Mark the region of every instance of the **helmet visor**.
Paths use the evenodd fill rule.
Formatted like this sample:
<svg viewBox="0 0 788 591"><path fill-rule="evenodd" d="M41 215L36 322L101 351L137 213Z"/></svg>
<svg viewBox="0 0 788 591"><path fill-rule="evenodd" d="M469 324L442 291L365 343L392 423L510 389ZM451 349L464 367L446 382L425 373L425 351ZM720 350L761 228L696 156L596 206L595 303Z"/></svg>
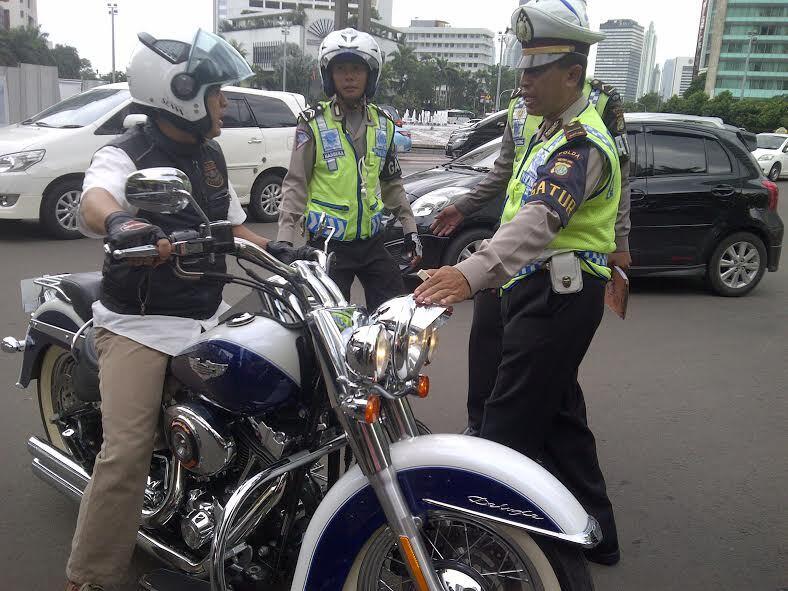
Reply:
<svg viewBox="0 0 788 591"><path fill-rule="evenodd" d="M203 30L199 30L193 42L187 66L186 73L191 74L200 86L215 85L225 85L239 82L253 75L251 68L245 60L227 41L216 35Z"/></svg>

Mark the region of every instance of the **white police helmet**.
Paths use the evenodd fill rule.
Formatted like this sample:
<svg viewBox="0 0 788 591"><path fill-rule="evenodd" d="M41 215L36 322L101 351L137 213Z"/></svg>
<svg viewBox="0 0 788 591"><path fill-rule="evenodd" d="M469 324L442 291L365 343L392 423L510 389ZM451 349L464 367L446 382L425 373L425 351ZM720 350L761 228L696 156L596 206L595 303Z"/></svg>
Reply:
<svg viewBox="0 0 788 591"><path fill-rule="evenodd" d="M565 55L575 53L587 56L591 45L603 39L605 35L590 30L585 0L530 0L515 10L511 18L511 29L523 46L523 54L517 67L521 69L525 69L542 66L561 59Z"/></svg>
<svg viewBox="0 0 788 591"><path fill-rule="evenodd" d="M370 34L358 31L352 28L347 28L340 31L335 31L326 36L319 49L318 58L322 83L325 94L330 97L336 95L336 89L331 75L330 66L336 61L354 61L363 62L369 68L369 74L364 96L370 99L375 95L380 76L380 72L382 64L382 55L379 45Z"/></svg>
<svg viewBox="0 0 788 591"><path fill-rule="evenodd" d="M211 129L211 123L205 100L206 91L212 87L236 83L252 75L252 70L242 56L223 38L203 30L199 30L191 44L179 40L157 39L147 33L138 34L139 43L132 57L127 70L130 92L133 102L160 113L180 129L201 136Z"/></svg>

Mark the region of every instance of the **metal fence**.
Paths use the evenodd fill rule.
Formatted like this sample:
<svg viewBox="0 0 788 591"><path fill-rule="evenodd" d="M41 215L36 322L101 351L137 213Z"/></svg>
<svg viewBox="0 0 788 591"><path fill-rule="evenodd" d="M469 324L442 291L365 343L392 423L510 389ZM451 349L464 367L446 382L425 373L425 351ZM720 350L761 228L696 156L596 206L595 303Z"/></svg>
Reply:
<svg viewBox="0 0 788 591"><path fill-rule="evenodd" d="M60 93L57 67L26 64L21 64L17 67L10 67L0 66L0 126L11 124L21 121L60 101Z"/></svg>

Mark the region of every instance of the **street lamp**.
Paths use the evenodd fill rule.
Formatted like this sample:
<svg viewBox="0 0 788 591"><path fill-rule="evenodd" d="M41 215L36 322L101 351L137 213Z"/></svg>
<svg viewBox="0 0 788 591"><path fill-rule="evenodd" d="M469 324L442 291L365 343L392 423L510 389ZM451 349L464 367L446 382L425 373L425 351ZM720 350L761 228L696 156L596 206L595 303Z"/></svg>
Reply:
<svg viewBox="0 0 788 591"><path fill-rule="evenodd" d="M500 41L500 49L499 64L497 82L496 98L495 109L496 113L500 108L501 78L502 71L503 51L504 41L507 35L511 30L508 26L505 31L498 33Z"/></svg>
<svg viewBox="0 0 788 591"><path fill-rule="evenodd" d="M115 49L115 25L114 27L115 16L118 14L117 5L118 4L107 2L108 13L111 17L112 39L112 83L116 83Z"/></svg>
<svg viewBox="0 0 788 591"><path fill-rule="evenodd" d="M758 39L757 31L748 31L747 34L749 38L747 55L744 68L744 76L743 74L740 90L740 98L744 98L744 91L747 78L748 71L750 58L752 50L752 46Z"/></svg>
<svg viewBox="0 0 788 591"><path fill-rule="evenodd" d="M281 27L281 31L284 37L284 41L283 68L283 74L282 89L284 93L286 90L287 66L287 38L289 34L290 30L290 24L284 21L280 15L279 20Z"/></svg>

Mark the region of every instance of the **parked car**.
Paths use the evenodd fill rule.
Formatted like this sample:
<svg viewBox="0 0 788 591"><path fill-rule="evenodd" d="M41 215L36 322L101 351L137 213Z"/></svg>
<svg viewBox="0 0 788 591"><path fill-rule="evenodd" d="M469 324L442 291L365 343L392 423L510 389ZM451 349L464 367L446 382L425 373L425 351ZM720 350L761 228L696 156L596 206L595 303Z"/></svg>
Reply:
<svg viewBox="0 0 788 591"><path fill-rule="evenodd" d="M487 117L471 125L466 126L456 130L451 134L446 146L446 154L450 157L457 157L467 153L475 148L484 144L497 137L501 137L506 126L507 118L507 110L502 110Z"/></svg>
<svg viewBox="0 0 788 591"><path fill-rule="evenodd" d="M762 171L767 175L769 179L776 182L780 177L788 174L788 134L767 133L757 134L757 147L753 153Z"/></svg>
<svg viewBox="0 0 788 591"><path fill-rule="evenodd" d="M82 179L95 151L125 131L124 126L145 118L140 115L129 116L131 104L127 83L100 86L65 100L18 124L0 128L0 219L39 220L52 235L64 239L80 237L75 214L81 194ZM276 221L281 200L281 183L287 171L293 146L297 114L306 107L304 97L298 94L266 91L228 86L225 91L229 103L223 120L223 132L218 139L227 160L229 177L243 204L248 204L253 217L260 221Z"/></svg>
<svg viewBox="0 0 788 591"><path fill-rule="evenodd" d="M630 272L632 276L660 274L703 275L714 292L724 296L740 296L750 292L761 280L765 272L778 270L784 227L777 212L778 189L775 183L765 178L736 129L681 120L651 120L640 115L626 118L632 158L630 169L632 226L630 243L633 265ZM446 164L405 177L405 189L412 206L424 247L424 268L452 265L472 254L497 228L505 199L503 193L478 212L468 217L454 235L444 238L433 236L429 228L436 214L477 183L491 168L500 151L500 138ZM387 248L402 261L402 230L397 220L389 219L386 226ZM412 271L403 260L401 267L406 274Z"/></svg>
<svg viewBox="0 0 788 591"><path fill-rule="evenodd" d="M403 121L399 113L396 108L390 105L379 105L381 109L387 112L394 121L395 125L395 137L394 135L395 144L399 153L403 153L410 152L412 148L412 140L411 131L403 129Z"/></svg>

